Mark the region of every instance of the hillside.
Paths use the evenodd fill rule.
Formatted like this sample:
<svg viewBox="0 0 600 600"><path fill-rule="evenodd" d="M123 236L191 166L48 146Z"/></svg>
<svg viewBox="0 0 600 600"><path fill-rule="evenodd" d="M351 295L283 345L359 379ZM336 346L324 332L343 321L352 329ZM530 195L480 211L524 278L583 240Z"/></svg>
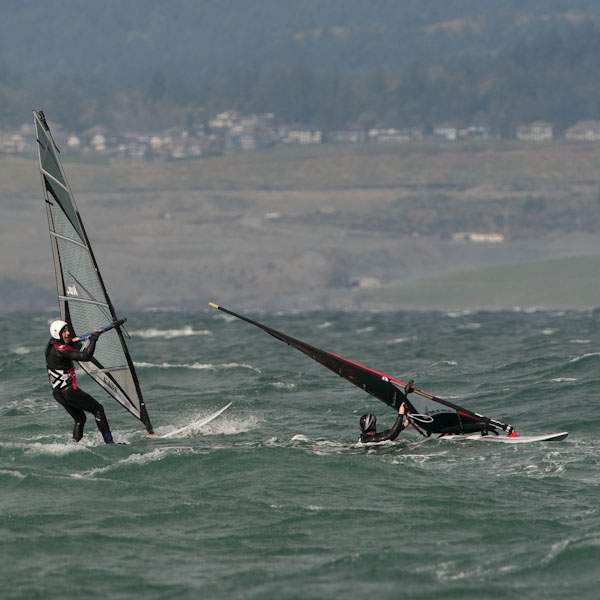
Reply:
<svg viewBox="0 0 600 600"><path fill-rule="evenodd" d="M600 148L593 144L558 143L537 145L498 142L487 144L429 144L406 146L290 148L179 162L132 166L77 162L63 156L70 181L107 284L120 304L143 306L202 307L210 299L245 307L301 308L318 306L367 308L412 306L485 307L530 305L589 306L600 291L596 270L600 251L598 171ZM0 161L0 250L3 278L0 291L5 308L52 305L54 284L36 162L13 158ZM481 244L452 240L452 234L461 231L501 232L506 238L502 244Z"/></svg>
<svg viewBox="0 0 600 600"><path fill-rule="evenodd" d="M40 0L5 0L0 7L0 49L5 69L45 78L61 75L76 76L111 87L144 83L157 71L170 73L195 85L208 76L276 64L287 65L303 64L311 68L368 70L384 67L396 68L401 64L469 54L478 55L497 51L548 32L563 30L586 21L598 23L600 8L594 0L512 0L499 3L493 0L429 0L425 5L419 0L326 0L304 0L296 2L235 0L209 1L172 0L167 3L157 0L105 0L100 3L83 3L79 0L57 0L49 4Z"/></svg>

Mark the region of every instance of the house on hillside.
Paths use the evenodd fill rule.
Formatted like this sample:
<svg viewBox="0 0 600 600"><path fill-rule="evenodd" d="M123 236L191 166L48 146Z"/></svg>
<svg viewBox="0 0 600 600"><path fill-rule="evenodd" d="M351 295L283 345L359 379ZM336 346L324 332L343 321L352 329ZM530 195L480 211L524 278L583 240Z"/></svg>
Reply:
<svg viewBox="0 0 600 600"><path fill-rule="evenodd" d="M263 115L255 115L242 119L235 125L228 130L225 135L225 148L231 150L239 150L246 151L270 147L276 142L276 135L272 123L275 117L271 112Z"/></svg>
<svg viewBox="0 0 600 600"><path fill-rule="evenodd" d="M458 130L456 127L448 126L438 126L433 129L433 136L436 138L445 140L450 141L454 141L458 139Z"/></svg>
<svg viewBox="0 0 600 600"><path fill-rule="evenodd" d="M279 140L284 144L298 144L302 145L313 144L320 144L322 141L322 132L318 130L298 129L293 129L281 128L278 134Z"/></svg>
<svg viewBox="0 0 600 600"><path fill-rule="evenodd" d="M565 131L565 138L570 140L589 141L600 141L600 121L580 121Z"/></svg>
<svg viewBox="0 0 600 600"><path fill-rule="evenodd" d="M539 121L526 125L522 125L517 128L516 136L519 140L528 141L544 141L553 139L553 129L551 124L546 122Z"/></svg>
<svg viewBox="0 0 600 600"><path fill-rule="evenodd" d="M368 131L368 140L374 142L405 142L422 139L422 131L418 129L405 129L383 128L373 128Z"/></svg>
<svg viewBox="0 0 600 600"><path fill-rule="evenodd" d="M348 129L346 130L328 131L326 138L328 142L335 143L363 143L366 139L365 131L361 129Z"/></svg>
<svg viewBox="0 0 600 600"><path fill-rule="evenodd" d="M504 242L504 235L500 233L491 233L469 232L455 232L452 237L453 241L468 241L478 243L500 243Z"/></svg>

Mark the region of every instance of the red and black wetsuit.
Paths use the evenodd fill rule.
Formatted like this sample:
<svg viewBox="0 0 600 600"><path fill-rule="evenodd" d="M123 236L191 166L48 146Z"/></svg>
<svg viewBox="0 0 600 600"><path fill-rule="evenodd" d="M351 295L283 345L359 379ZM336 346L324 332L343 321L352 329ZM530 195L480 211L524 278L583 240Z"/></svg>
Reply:
<svg viewBox="0 0 600 600"><path fill-rule="evenodd" d="M77 387L74 365L73 361L87 361L92 358L99 334L94 333L90 338L90 342L86 348L81 350L81 342L72 342L65 344L61 340L51 339L48 343L46 349L46 360L49 378L55 400L63 406L75 421L73 432L74 441L80 441L83 436L83 430L86 419L84 411L91 412L94 416L98 427L106 443L112 443L112 435L102 405L91 396Z"/></svg>
<svg viewBox="0 0 600 600"><path fill-rule="evenodd" d="M399 414L392 428L386 430L375 434L362 433L358 441L359 442L364 444L375 443L386 441L391 441L395 440L404 428L404 420L406 419L406 415Z"/></svg>

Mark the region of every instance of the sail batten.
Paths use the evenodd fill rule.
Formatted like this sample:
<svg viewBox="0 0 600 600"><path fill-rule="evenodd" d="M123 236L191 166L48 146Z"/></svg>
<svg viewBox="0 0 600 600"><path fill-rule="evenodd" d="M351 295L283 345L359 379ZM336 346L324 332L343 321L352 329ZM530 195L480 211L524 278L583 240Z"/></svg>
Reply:
<svg viewBox="0 0 600 600"><path fill-rule="evenodd" d="M59 234L55 232L51 231L50 233L51 237L54 237L65 241L79 246L79 247L87 249L87 246L83 243L75 239L69 238L66 236Z"/></svg>
<svg viewBox="0 0 600 600"><path fill-rule="evenodd" d="M111 329L102 334L97 343L92 363L80 363L81 368L118 402L144 424L148 432L152 434L152 426L149 419L133 363L126 345L121 327L103 281L79 212L59 157L59 151L54 142L43 112L33 111L40 172L49 228L51 246L55 270L58 302L61 318L69 323L76 335L112 324Z"/></svg>
<svg viewBox="0 0 600 600"><path fill-rule="evenodd" d="M95 305L100 307L109 308L109 305L103 302L98 301L89 299L81 298L77 298L72 296L62 295L58 295L58 299L67 302L77 302Z"/></svg>

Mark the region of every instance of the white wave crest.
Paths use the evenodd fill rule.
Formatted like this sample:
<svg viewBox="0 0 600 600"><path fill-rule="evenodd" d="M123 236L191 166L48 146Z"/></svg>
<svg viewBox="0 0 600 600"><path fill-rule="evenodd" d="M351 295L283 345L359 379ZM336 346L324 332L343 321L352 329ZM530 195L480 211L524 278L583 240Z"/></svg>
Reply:
<svg viewBox="0 0 600 600"><path fill-rule="evenodd" d="M169 448L158 448L146 453L139 453L133 454L108 466L96 468L80 473L73 473L71 476L75 478L88 478L114 470L114 469L124 465L136 464L141 465L162 460L174 450L176 453L180 453L182 449L167 447Z"/></svg>
<svg viewBox="0 0 600 600"><path fill-rule="evenodd" d="M242 363L224 363L220 364L204 363L194 363L190 364L182 363L168 363L164 362L160 364L156 363L142 362L134 362L135 368L159 368L163 369L178 368L198 370L207 370L216 371L240 368L248 369L260 373L260 370L250 365Z"/></svg>
<svg viewBox="0 0 600 600"><path fill-rule="evenodd" d="M181 337L185 337L201 335L214 335L208 330L194 330L191 326L187 325L179 329L169 329L165 330L157 329L151 329L132 331L130 335L141 337L147 339L157 338L170 339Z"/></svg>
<svg viewBox="0 0 600 600"><path fill-rule="evenodd" d="M597 352L593 353L588 353L573 358L568 362L573 363L578 362L587 358L595 357L600 356L600 352Z"/></svg>
<svg viewBox="0 0 600 600"><path fill-rule="evenodd" d="M7 475L20 479L24 479L25 475L18 471L16 471L5 469L0 469L0 474L3 475Z"/></svg>
<svg viewBox="0 0 600 600"><path fill-rule="evenodd" d="M81 451L81 449L86 447L87 444L83 441L76 443L72 441L66 442L41 443L39 442L29 443L23 447L25 454L30 455L39 456L43 455L64 456L72 453Z"/></svg>
<svg viewBox="0 0 600 600"><path fill-rule="evenodd" d="M13 350L14 353L18 355L23 355L28 354L32 351L30 349L24 346L19 346Z"/></svg>
<svg viewBox="0 0 600 600"><path fill-rule="evenodd" d="M296 384L294 383L276 382L272 382L274 383L268 384L272 387L279 389L292 389L296 388Z"/></svg>
<svg viewBox="0 0 600 600"><path fill-rule="evenodd" d="M418 336L412 336L408 337L402 337L393 339L390 343L393 344L399 344L418 340Z"/></svg>

